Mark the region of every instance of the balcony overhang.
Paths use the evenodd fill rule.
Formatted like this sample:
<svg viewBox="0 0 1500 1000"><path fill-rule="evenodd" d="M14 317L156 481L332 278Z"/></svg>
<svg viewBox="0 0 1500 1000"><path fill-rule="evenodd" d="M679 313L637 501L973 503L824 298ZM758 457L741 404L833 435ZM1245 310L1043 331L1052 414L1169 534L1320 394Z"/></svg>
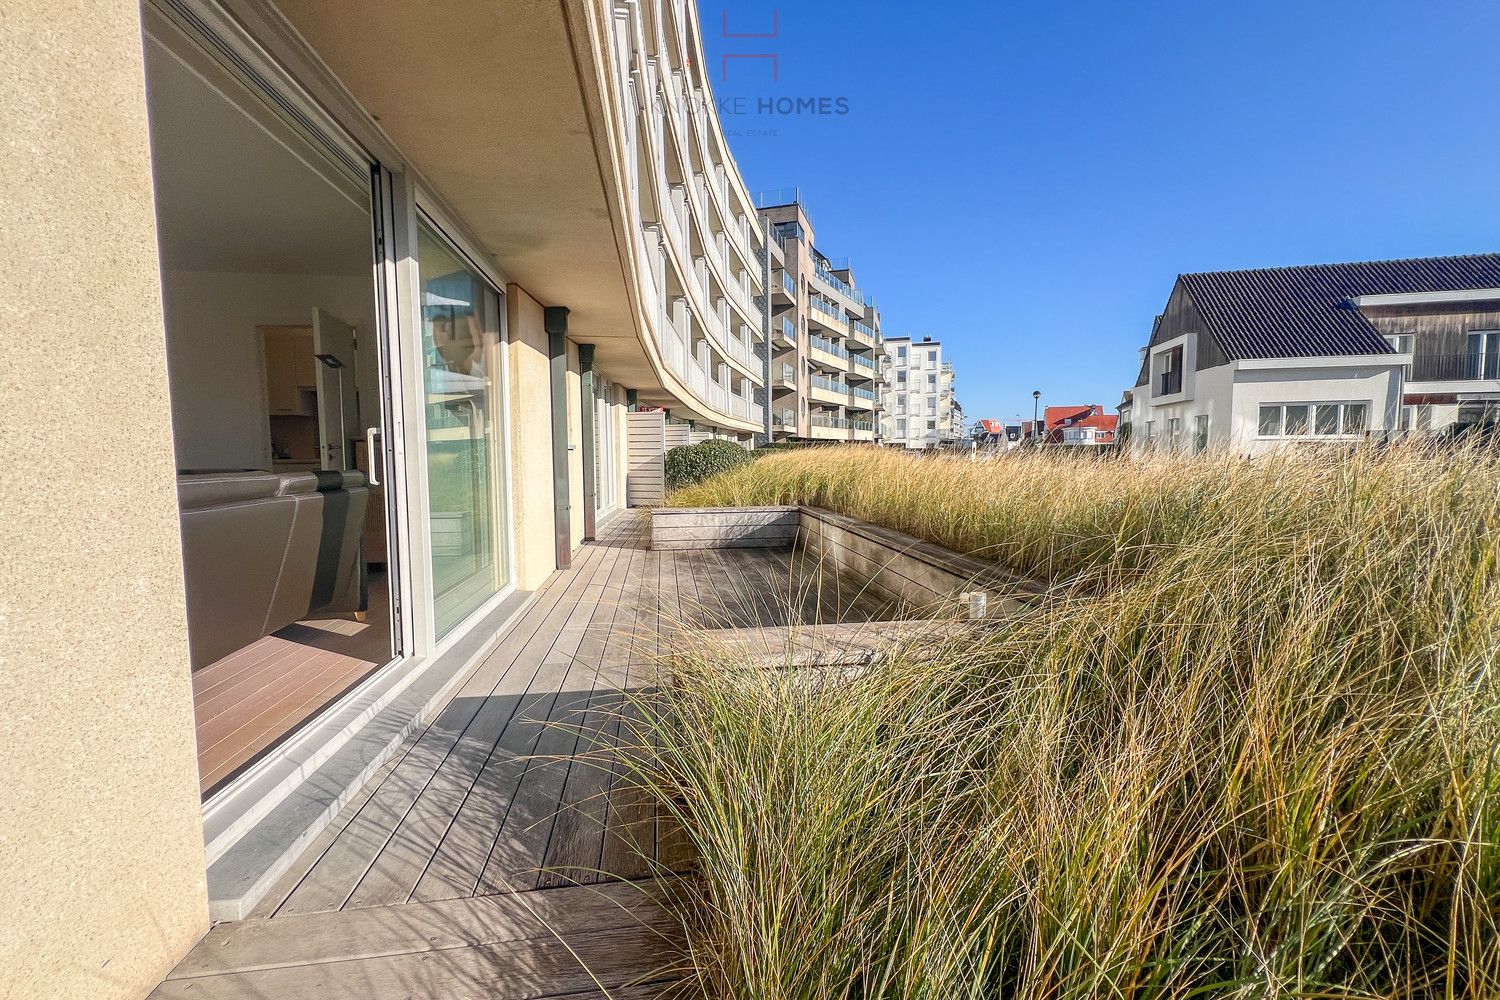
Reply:
<svg viewBox="0 0 1500 1000"><path fill-rule="evenodd" d="M391 167L410 170L466 229L465 235L494 260L503 274L544 305L567 305L571 340L595 345L595 363L620 382L643 390L678 391L681 387L646 347L652 333L632 264L637 254L623 183L625 147L611 124L619 114L609 53L608 13L593 0L557 0L496 6L472 0L437 0L436 4L351 0L278 0L280 11L407 160Z"/></svg>

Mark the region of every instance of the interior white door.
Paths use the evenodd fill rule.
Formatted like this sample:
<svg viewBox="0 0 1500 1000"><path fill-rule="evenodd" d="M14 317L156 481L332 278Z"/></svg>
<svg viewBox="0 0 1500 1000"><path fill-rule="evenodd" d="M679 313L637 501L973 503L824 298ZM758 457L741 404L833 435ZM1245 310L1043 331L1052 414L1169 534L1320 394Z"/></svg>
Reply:
<svg viewBox="0 0 1500 1000"><path fill-rule="evenodd" d="M354 327L319 308L313 310L314 353L319 363L316 374L321 465L324 470L343 470L354 468L349 444L351 435L358 436L355 373L356 360Z"/></svg>

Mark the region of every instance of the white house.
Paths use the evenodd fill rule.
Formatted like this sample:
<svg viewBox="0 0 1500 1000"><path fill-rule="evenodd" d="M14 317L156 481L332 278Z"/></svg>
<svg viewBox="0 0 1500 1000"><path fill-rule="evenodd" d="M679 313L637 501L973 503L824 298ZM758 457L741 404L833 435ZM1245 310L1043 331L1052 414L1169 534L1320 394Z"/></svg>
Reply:
<svg viewBox="0 0 1500 1000"><path fill-rule="evenodd" d="M1163 448L1192 451L1219 447L1252 456L1294 443L1347 442L1404 430L1439 432L1460 425L1493 422L1500 409L1500 255L1467 256L1180 275L1141 355L1138 379L1122 409L1134 451Z"/></svg>

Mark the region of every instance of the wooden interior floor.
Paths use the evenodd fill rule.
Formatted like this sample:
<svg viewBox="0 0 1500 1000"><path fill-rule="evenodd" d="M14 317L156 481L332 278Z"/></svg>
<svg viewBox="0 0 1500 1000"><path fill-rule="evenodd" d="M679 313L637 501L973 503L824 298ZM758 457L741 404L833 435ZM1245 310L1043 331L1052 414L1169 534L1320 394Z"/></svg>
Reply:
<svg viewBox="0 0 1500 1000"><path fill-rule="evenodd" d="M192 673L201 793L206 797L390 659L389 607L384 573L371 574L368 621L360 623L347 616L301 620Z"/></svg>
<svg viewBox="0 0 1500 1000"><path fill-rule="evenodd" d="M613 754L628 707L624 694L650 691L661 652L677 624L738 627L881 619L890 609L786 550L648 550L649 521L637 511L617 515L563 572L555 574L451 699L349 804L245 921L218 926L154 995L161 997L345 997L372 1000L412 996L589 996L606 987L613 996L648 996L673 979L674 942L655 895L692 866L681 832L632 787ZM565 914L562 949L528 915L539 909Z"/></svg>

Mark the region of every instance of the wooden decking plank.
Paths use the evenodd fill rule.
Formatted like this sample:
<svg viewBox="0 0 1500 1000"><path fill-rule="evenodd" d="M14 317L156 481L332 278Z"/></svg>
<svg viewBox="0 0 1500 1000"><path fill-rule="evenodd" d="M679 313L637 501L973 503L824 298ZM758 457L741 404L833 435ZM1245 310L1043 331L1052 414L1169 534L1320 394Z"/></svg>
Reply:
<svg viewBox="0 0 1500 1000"><path fill-rule="evenodd" d="M748 565L749 560L756 558L743 549L715 550L715 556L724 568L724 572L733 579L745 612L745 625L766 626L778 624L784 620L786 614L779 607L780 602L778 596L763 577L751 571Z"/></svg>
<svg viewBox="0 0 1500 1000"><path fill-rule="evenodd" d="M253 918L214 926L207 940L174 969L167 979L189 979L333 961L346 961L540 938L613 928L637 928L646 933L666 927L662 902L672 887L658 880L462 898L435 902L421 902L392 907Z"/></svg>
<svg viewBox="0 0 1500 1000"><path fill-rule="evenodd" d="M175 979L165 981L152 996L160 1000L211 996L217 1000L363 1000L392 997L453 997L538 998L569 996L596 990L662 981L672 977L679 951L670 939L643 932L638 928L611 928L568 935L566 940L543 938L376 957L352 961L329 961L216 976L209 980Z"/></svg>
<svg viewBox="0 0 1500 1000"><path fill-rule="evenodd" d="M556 807L556 815L537 882L539 888L594 883L600 878L609 785L610 757L614 750L620 704L620 695L596 690L591 695L580 726L578 742L569 762L566 779Z"/></svg>
<svg viewBox="0 0 1500 1000"><path fill-rule="evenodd" d="M401 822L346 902L347 907L385 905L408 901L504 732L519 707L524 692L508 692L499 687L484 699L473 721ZM590 599L595 577L607 573L614 558L613 550L591 549L592 560L579 559L577 577L584 584L568 616L569 623L592 607ZM566 627L558 634L568 635ZM506 674L525 673L524 669Z"/></svg>
<svg viewBox="0 0 1500 1000"><path fill-rule="evenodd" d="M536 887L546 853L570 759L578 744L581 715L588 705L599 669L598 661L584 662L576 656L596 609L588 608L565 625L547 659L555 667L564 669L561 685L541 728L533 753L524 770L480 878L476 892L513 891Z"/></svg>
<svg viewBox="0 0 1500 1000"><path fill-rule="evenodd" d="M528 686L516 711L502 728L467 789L411 893L412 900L442 900L474 894L508 813L514 806L529 757L543 734L567 670L567 663L550 654L565 630L581 616L591 616L592 607L573 607L565 618L548 617L546 630L538 630L525 655L530 664ZM611 556L591 563L589 582L612 568L613 556L606 548L596 550ZM586 619L579 626L579 632L589 626Z"/></svg>
<svg viewBox="0 0 1500 1000"><path fill-rule="evenodd" d="M526 767L478 885L480 892L520 891L537 885L555 820L557 807L567 775L568 759L578 744L578 717L586 708L592 693L592 678L581 677L589 668L570 669L547 717L533 754Z"/></svg>
<svg viewBox="0 0 1500 1000"><path fill-rule="evenodd" d="M282 905L285 913L341 908L362 879L385 844L478 713L485 699L473 696L482 690L472 676L422 733L418 741L345 830ZM558 598L546 617L567 612L566 597L582 584L578 574L563 574L548 583L558 588ZM539 623L527 613L537 632L512 631L503 642L512 646L522 641L521 653L538 632L545 632L545 622ZM504 679L513 660L499 650L485 661L487 665L506 665L493 683L497 685Z"/></svg>

